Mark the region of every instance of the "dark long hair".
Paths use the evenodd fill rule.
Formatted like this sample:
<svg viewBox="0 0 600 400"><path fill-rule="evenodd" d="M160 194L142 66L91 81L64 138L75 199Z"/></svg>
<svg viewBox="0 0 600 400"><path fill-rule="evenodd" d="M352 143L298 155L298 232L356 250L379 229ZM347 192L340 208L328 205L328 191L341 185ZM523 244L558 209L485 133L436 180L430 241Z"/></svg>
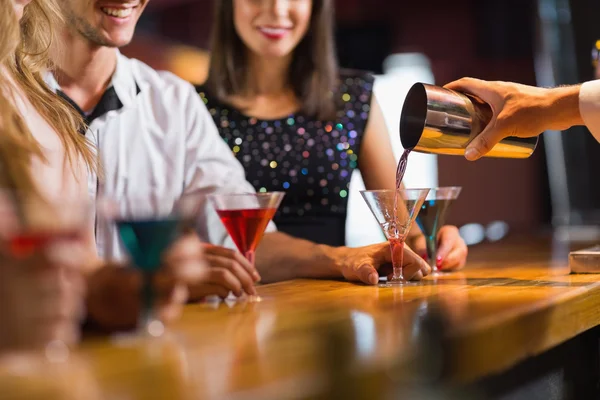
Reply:
<svg viewBox="0 0 600 400"><path fill-rule="evenodd" d="M288 80L292 87L302 106L302 112L320 119L327 120L335 116L335 103L333 95L337 85L338 75L338 67L335 51L333 28L334 21L333 12L333 0L313 0L311 19L307 33L294 50L288 76ZM242 93L247 87L247 49L235 29L233 17L233 0L217 0L215 7L215 16L212 37L211 59L207 84L208 88L220 101L224 101L230 96Z"/></svg>

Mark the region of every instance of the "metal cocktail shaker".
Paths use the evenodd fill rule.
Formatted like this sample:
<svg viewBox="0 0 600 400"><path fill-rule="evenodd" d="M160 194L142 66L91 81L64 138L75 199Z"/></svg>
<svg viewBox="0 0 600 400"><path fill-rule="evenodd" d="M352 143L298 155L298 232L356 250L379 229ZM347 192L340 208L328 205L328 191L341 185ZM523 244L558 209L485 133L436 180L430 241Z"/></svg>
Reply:
<svg viewBox="0 0 600 400"><path fill-rule="evenodd" d="M404 148L424 153L455 155L463 155L468 144L486 127L492 116L492 111L488 104L475 97L432 85L421 83L415 83L408 92L402 111L400 122L400 138ZM537 137L529 138L509 137L504 139L493 148L486 156L490 157L513 158L527 158L533 153L538 141Z"/></svg>

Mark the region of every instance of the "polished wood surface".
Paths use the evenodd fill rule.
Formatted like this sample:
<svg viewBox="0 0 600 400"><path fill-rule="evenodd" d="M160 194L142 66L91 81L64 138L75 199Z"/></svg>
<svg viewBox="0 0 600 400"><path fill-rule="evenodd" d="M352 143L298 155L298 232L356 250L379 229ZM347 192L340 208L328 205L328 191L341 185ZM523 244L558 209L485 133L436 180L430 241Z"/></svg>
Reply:
<svg viewBox="0 0 600 400"><path fill-rule="evenodd" d="M566 260L569 246L559 246L544 239L516 239L499 243L482 245L472 249L469 265L465 270L426 280L414 286L390 288L374 287L340 281L299 280L260 286L258 291L265 300L259 303L205 303L188 305L180 321L171 326L164 339L142 340L127 337L87 340L72 358L80 380L89 391L85 398L143 399L148 398L188 399L209 398L263 398L309 397L323 388L332 369L328 351L332 342L327 340L330 326L336 326L346 337L350 363L355 366L384 368L409 358L418 343L423 327L422 323L430 314L441 313L448 321L446 336L454 357L450 374L455 381L468 382L506 370L528 357L544 352L600 323L600 275L570 275ZM64 382L71 382L71 372L64 372ZM51 379L46 376L44 381L62 382L60 378ZM51 369L60 377L60 369Z"/></svg>

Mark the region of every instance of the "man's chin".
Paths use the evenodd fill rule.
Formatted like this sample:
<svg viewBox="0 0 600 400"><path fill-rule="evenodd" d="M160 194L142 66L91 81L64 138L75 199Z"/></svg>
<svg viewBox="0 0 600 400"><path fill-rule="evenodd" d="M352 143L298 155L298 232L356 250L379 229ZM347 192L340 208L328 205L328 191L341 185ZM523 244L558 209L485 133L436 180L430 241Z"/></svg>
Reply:
<svg viewBox="0 0 600 400"><path fill-rule="evenodd" d="M96 43L98 44L106 47L117 48L123 47L129 44L132 40L132 35L127 35L125 36L105 36L101 43Z"/></svg>
<svg viewBox="0 0 600 400"><path fill-rule="evenodd" d="M127 40L129 41L110 42L109 43L104 46L106 47L115 48L119 48L127 46L131 41L132 40Z"/></svg>
<svg viewBox="0 0 600 400"><path fill-rule="evenodd" d="M133 35L131 32L113 32L103 29L94 28L90 25L86 24L77 24L75 32L72 33L77 36L80 36L88 42L90 46L117 48L125 46L131 42Z"/></svg>

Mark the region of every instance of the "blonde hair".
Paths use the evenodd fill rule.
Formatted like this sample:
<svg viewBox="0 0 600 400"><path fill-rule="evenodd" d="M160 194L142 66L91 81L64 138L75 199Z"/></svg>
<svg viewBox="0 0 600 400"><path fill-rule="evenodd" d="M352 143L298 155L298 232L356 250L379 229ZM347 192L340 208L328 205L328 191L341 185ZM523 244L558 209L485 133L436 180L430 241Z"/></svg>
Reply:
<svg viewBox="0 0 600 400"><path fill-rule="evenodd" d="M56 35L55 27L62 22L58 6L55 0L34 0L25 7L24 14L19 24L14 14L12 0L0 0L0 8L7 11L0 13L0 30L3 34L0 40L0 62L7 68L14 79L20 86L33 106L58 134L66 150L67 158L72 168L78 168L77 159L82 158L90 170L98 170L91 144L78 132L83 123L82 117L67 103L49 89L44 80L44 74L50 69L49 52ZM2 135L0 154L6 173L15 172L7 186L17 189L32 190L33 181L30 169L32 155L45 159L39 145L16 109L5 93L0 95L0 116ZM0 84L7 84L7 78L0 77Z"/></svg>
<svg viewBox="0 0 600 400"><path fill-rule="evenodd" d="M7 78L0 73L0 186L20 190L26 193L37 193L30 168L32 155L41 157L42 153L38 145L28 131L21 117L7 96L6 88ZM0 62L3 66L14 56L20 40L19 35L19 26L13 10L12 0L0 0L0 8L6 11L0 13L0 30L3 34L0 43Z"/></svg>

